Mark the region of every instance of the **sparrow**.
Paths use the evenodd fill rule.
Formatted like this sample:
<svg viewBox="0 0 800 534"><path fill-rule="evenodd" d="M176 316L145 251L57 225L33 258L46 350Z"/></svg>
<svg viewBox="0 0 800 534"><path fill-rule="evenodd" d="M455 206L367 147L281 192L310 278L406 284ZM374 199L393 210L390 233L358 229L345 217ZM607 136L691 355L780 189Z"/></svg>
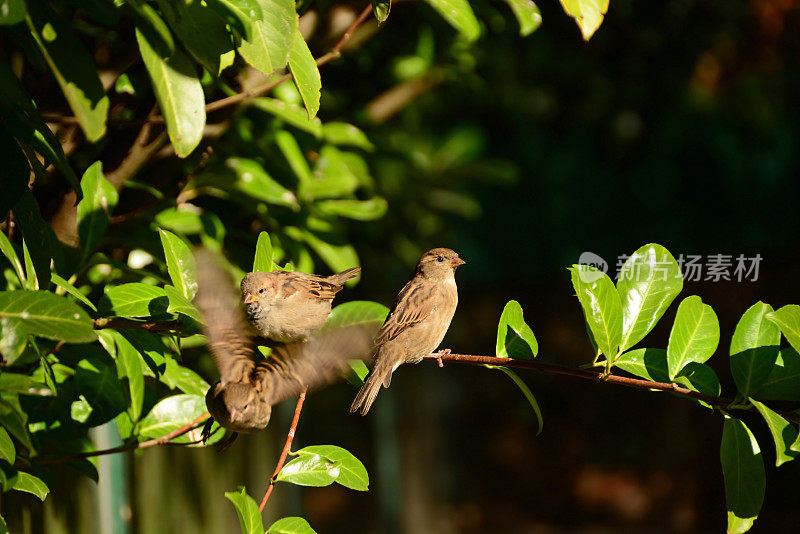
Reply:
<svg viewBox="0 0 800 534"><path fill-rule="evenodd" d="M306 387L314 389L335 381L347 367L347 361L353 359L368 360L372 353L374 335L378 328L378 322L329 329L303 342L275 343L267 360L257 363L253 360L255 354L250 327L241 308L233 280L211 253L204 249L195 251L198 279L198 291L195 302L204 319L204 331L210 351L220 375L220 380L209 389L206 395L206 405L211 416L223 427L234 432L250 433L265 428L269 423L272 405L298 395ZM205 432L211 430L208 423Z"/></svg>
<svg viewBox="0 0 800 534"><path fill-rule="evenodd" d="M417 363L439 346L448 329L458 303L458 295L454 276L456 268L466 263L455 252L447 248L436 248L423 254L416 268L415 275L401 290L388 316L375 338L375 365L350 407L351 412L359 411L364 415L368 412L382 386L389 387L393 371L403 363Z"/></svg>
<svg viewBox="0 0 800 534"><path fill-rule="evenodd" d="M361 269L357 267L349 269L328 277L298 272L275 271L271 272L250 272L241 281L242 301L251 322L262 337L280 342L300 341L310 337L324 326L331 312L332 301L337 293L341 290L345 282L359 275Z"/></svg>

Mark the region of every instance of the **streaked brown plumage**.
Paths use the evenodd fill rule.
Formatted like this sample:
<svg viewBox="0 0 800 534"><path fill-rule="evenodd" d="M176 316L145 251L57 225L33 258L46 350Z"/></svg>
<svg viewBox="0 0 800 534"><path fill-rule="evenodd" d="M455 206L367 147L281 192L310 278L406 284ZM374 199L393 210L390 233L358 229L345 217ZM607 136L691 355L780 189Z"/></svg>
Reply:
<svg viewBox="0 0 800 534"><path fill-rule="evenodd" d="M247 274L241 282L242 300L250 320L261 336L275 341L286 342L300 341L309 338L324 326L331 312L332 301L338 291L342 289L345 282L359 275L361 268L352 268L328 277L298 272L275 271L271 272L252 272Z"/></svg>
<svg viewBox="0 0 800 534"><path fill-rule="evenodd" d="M331 329L321 333L304 342L276 343L269 358L260 364L253 361L254 351L251 340L252 332L241 309L233 280L210 252L202 249L195 252L198 271L198 292L195 302L204 317L207 342L220 375L220 380L207 391L206 398L207 407L213 418L222 426L235 432L252 432L266 427L270 419L272 405L299 394L304 387L317 388L337 380L346 367L349 359L369 359L373 348L372 340L378 324L364 324Z"/></svg>
<svg viewBox="0 0 800 534"><path fill-rule="evenodd" d="M454 276L456 268L465 263L454 251L446 248L437 248L424 253L417 266L414 277L401 290L386 320L376 338L376 352L375 365L353 402L349 411L367 414L382 386L389 387L393 371L403 363L416 363L439 346L448 329L458 303L458 295Z"/></svg>

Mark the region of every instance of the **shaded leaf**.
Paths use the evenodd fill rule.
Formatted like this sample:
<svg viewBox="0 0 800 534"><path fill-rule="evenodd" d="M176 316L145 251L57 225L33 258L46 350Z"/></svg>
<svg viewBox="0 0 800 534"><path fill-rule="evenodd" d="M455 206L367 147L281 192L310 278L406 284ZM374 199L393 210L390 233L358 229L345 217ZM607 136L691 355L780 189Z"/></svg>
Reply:
<svg viewBox="0 0 800 534"><path fill-rule="evenodd" d="M762 302L758 302L749 308L738 322L731 340L730 353L731 373L738 389L745 396L750 396L761 387L768 377L775 365L778 353L781 333L777 325L766 319L766 315L773 311L772 307Z"/></svg>
<svg viewBox="0 0 800 534"><path fill-rule="evenodd" d="M159 230L160 237L166 260L169 275L175 287L179 290L181 295L189 301L193 299L197 291L197 277L195 260L191 250L185 242L173 233L163 230Z"/></svg>
<svg viewBox="0 0 800 534"><path fill-rule="evenodd" d="M24 0L0 0L0 25L11 25L16 24L24 20L27 12L26 5Z"/></svg>
<svg viewBox="0 0 800 534"><path fill-rule="evenodd" d="M169 301L169 305L167 311L174 314L183 314L202 324L203 320L197 308L176 288L167 284L164 288Z"/></svg>
<svg viewBox="0 0 800 534"><path fill-rule="evenodd" d="M792 460L800 454L798 451L792 450L792 446L798 438L798 430L780 415L772 410L762 403L751 398L750 402L755 406L766 422L771 434L776 447L776 467Z"/></svg>
<svg viewBox="0 0 800 534"><path fill-rule="evenodd" d="M518 301L512 300L506 304L499 320L496 341L496 356L527 359L533 359L538 353L538 343L532 331L524 319L522 309Z"/></svg>
<svg viewBox="0 0 800 534"><path fill-rule="evenodd" d="M762 506L765 492L765 470L759 445L750 431L743 422L726 416L724 424L720 450L720 456L724 478L728 521L727 533L740 534L750 529Z"/></svg>
<svg viewBox="0 0 800 534"><path fill-rule="evenodd" d="M195 396L204 397L209 385L203 378L189 368L182 366L172 357L165 358L165 369L160 377L162 382L172 389L178 389L184 393Z"/></svg>
<svg viewBox="0 0 800 534"><path fill-rule="evenodd" d="M385 321L390 309L382 304L370 301L352 301L337 305L333 309L328 321L322 331L334 328L359 324L372 323L376 324L376 330Z"/></svg>
<svg viewBox="0 0 800 534"><path fill-rule="evenodd" d="M690 362L685 366L673 381L694 391L708 395L719 396L721 392L721 388L719 380L712 368L704 364L696 362Z"/></svg>
<svg viewBox="0 0 800 534"><path fill-rule="evenodd" d="M663 349L649 348L641 348L628 351L619 356L614 362L614 366L641 378L657 382L670 382L668 372L667 351Z"/></svg>
<svg viewBox="0 0 800 534"><path fill-rule="evenodd" d="M159 55L141 31L137 28L136 35L143 61L151 79L155 95L166 124L167 130L176 154L183 159L191 153L201 140L206 119L204 94L201 84L191 60L177 47L169 58Z"/></svg>
<svg viewBox="0 0 800 534"><path fill-rule="evenodd" d="M309 120L313 119L317 114L320 104L321 79L319 71L314 58L309 49L307 44L298 28L293 43L288 59L289 68L292 74L293 80L302 98L308 113Z"/></svg>
<svg viewBox="0 0 800 534"><path fill-rule="evenodd" d="M138 317L161 316L166 314L169 302L165 290L161 288L141 283L129 283L116 286L106 287L105 292L98 305L99 312L104 315L112 315L128 317Z"/></svg>
<svg viewBox="0 0 800 534"><path fill-rule="evenodd" d="M128 401L128 413L132 422L136 423L141 415L144 398L144 376L142 372L142 362L138 350L119 332L111 330L104 333L114 342L116 348L114 352L109 351L116 363L118 377L123 384L127 381ZM107 347L107 342L101 337L101 344Z"/></svg>
<svg viewBox="0 0 800 534"><path fill-rule="evenodd" d="M75 304L67 299L46 291L33 291L21 290L0 292L0 317L12 318L22 323L27 332L42 337L74 343L90 342L96 339L92 322L86 312Z"/></svg>
<svg viewBox="0 0 800 534"><path fill-rule="evenodd" d="M77 207L78 227L81 248L85 257L97 247L110 221L111 215L118 201L118 194L115 188L104 178L101 161L97 161L88 168L81 179L81 188L83 192L83 198Z"/></svg>
<svg viewBox="0 0 800 534"><path fill-rule="evenodd" d="M543 429L543 417L538 403L526 383L518 376L516 372L504 366L493 366L487 365L487 367L497 369L503 372L512 379L512 380L520 389L526 398L534 412L537 419L538 426L537 435L540 435Z"/></svg>
<svg viewBox="0 0 800 534"><path fill-rule="evenodd" d="M59 244L53 232L52 228L42 217L39 206L31 191L27 189L13 208L17 223L22 231L25 243L28 247L38 280L46 281L50 279L50 271L51 259Z"/></svg>
<svg viewBox="0 0 800 534"><path fill-rule="evenodd" d="M761 385L758 390L753 396L763 400L773 400L800 401L800 354L791 347L787 347L780 350L776 359L775 363L766 379Z"/></svg>
<svg viewBox="0 0 800 534"><path fill-rule="evenodd" d="M299 206L295 195L289 190L272 178L257 161L245 158L228 158L225 163L226 167L234 171L236 178L235 183L231 184L237 190L254 198L273 204L295 208Z"/></svg>
<svg viewBox="0 0 800 534"><path fill-rule="evenodd" d="M13 465L16 457L16 453L14 445L8 433L4 428L0 427L0 458Z"/></svg>
<svg viewBox="0 0 800 534"><path fill-rule="evenodd" d="M325 140L334 145L358 147L368 151L373 151L375 147L369 140L364 132L355 126L344 122L334 122L327 122L322 125L322 132Z"/></svg>
<svg viewBox="0 0 800 534"><path fill-rule="evenodd" d="M0 424L16 439L29 450L34 450L27 427L27 415L22 409L17 398L9 395L5 395L0 400Z"/></svg>
<svg viewBox="0 0 800 534"><path fill-rule="evenodd" d="M19 145L16 139L12 137L11 132L4 127L0 131L0 158L3 162L4 169L0 177L0 187L4 193L0 197L0 221L5 219L9 211L18 201L27 188L30 177L30 168L28 160L23 150ZM18 135L22 132L14 132Z"/></svg>
<svg viewBox="0 0 800 534"><path fill-rule="evenodd" d="M388 208L388 203L384 198L376 196L368 200L326 200L316 203L316 207L322 212L328 215L339 216L362 221L370 221L379 219L384 216Z"/></svg>
<svg viewBox="0 0 800 534"><path fill-rule="evenodd" d="M599 350L611 361L616 356L622 335L622 310L620 297L613 283L606 274L590 266L576 264L570 269L571 273L572 283L584 313L587 323Z"/></svg>
<svg viewBox="0 0 800 534"><path fill-rule="evenodd" d="M678 264L666 248L657 244L648 244L639 248L628 258L620 271L617 286L623 312L622 340L619 348L624 351L638 343L650 332L683 287L683 278Z"/></svg>
<svg viewBox="0 0 800 534"><path fill-rule="evenodd" d="M92 409L86 422L87 426L96 426L112 420L125 410L127 405L122 384L119 379L116 367L112 366L111 359L102 360L95 358L87 358L79 362L74 377L76 391L80 391Z"/></svg>
<svg viewBox="0 0 800 534"><path fill-rule="evenodd" d="M322 136L322 122L317 118L310 120L308 116L307 110L299 106L287 104L279 100L265 97L255 98L250 101L252 106L275 116L281 119L287 123L318 138Z"/></svg>
<svg viewBox="0 0 800 534"><path fill-rule="evenodd" d="M95 142L104 136L109 105L109 100L104 90L91 57L74 33L70 24L43 3L37 2L34 9L30 9L29 28L49 67L61 88L81 128L90 142Z"/></svg>

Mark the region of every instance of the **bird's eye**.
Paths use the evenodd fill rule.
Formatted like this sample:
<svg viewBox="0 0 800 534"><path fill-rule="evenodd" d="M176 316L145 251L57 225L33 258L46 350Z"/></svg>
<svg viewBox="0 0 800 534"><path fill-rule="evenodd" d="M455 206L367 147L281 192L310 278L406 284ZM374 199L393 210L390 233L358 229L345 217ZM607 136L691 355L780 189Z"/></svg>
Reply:
<svg viewBox="0 0 800 534"><path fill-rule="evenodd" d="M437 259L438 262L443 262L444 260L445 259L441 256L440 255Z"/></svg>
<svg viewBox="0 0 800 534"><path fill-rule="evenodd" d="M243 410L246 410L248 408L248 404L245 404L243 408Z"/></svg>
<svg viewBox="0 0 800 534"><path fill-rule="evenodd" d="M259 288L259 293L262 294L265 292L266 288L261 288L260 290Z"/></svg>

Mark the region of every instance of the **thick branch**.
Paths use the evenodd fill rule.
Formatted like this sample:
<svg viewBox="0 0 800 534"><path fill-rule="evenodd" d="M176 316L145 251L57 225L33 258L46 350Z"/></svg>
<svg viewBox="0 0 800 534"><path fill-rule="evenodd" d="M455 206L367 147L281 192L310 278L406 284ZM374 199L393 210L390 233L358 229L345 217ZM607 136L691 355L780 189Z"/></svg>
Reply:
<svg viewBox="0 0 800 534"><path fill-rule="evenodd" d="M269 485L259 506L259 511L263 512L266 504L272 492L277 477L284 465L287 456L291 448L291 445L295 435L297 426L307 392L307 386L301 392L298 398L292 422L281 454L275 469L269 481Z"/></svg>
<svg viewBox="0 0 800 534"><path fill-rule="evenodd" d="M92 457L136 450L167 444L172 440L196 428L198 424L202 422L209 417L209 412L205 413L183 426L161 437L134 444L121 446L109 449L94 451L61 457L45 458L37 459L38 462L44 464L52 464L68 462Z"/></svg>

